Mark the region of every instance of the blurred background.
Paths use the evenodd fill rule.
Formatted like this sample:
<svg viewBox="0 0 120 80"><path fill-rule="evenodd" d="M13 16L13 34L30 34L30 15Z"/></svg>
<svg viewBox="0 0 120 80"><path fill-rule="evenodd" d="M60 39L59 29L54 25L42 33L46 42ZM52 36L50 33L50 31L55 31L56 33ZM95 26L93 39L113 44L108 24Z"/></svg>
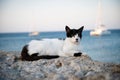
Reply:
<svg viewBox="0 0 120 80"><path fill-rule="evenodd" d="M93 29L95 26L97 16L98 8L98 2L99 0L59 0L0 0L0 32L30 32L31 30L38 31L64 31L65 24L73 28L78 28L84 25L86 30ZM120 0L101 0L102 12L102 20L103 24L107 25L107 28L112 29L120 29Z"/></svg>

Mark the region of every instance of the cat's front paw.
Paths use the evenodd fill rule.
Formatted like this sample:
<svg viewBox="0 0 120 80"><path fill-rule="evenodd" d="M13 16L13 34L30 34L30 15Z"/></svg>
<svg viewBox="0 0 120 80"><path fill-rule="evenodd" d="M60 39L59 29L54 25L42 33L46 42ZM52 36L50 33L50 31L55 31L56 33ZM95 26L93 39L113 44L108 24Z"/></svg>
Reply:
<svg viewBox="0 0 120 80"><path fill-rule="evenodd" d="M81 56L83 54L80 52L78 53L74 53L74 56L77 57Z"/></svg>

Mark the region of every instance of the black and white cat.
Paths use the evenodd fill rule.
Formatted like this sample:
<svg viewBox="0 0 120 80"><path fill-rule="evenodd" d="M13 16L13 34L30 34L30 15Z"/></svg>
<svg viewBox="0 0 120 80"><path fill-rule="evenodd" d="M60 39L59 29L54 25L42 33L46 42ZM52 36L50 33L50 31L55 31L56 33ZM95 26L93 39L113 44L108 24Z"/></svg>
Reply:
<svg viewBox="0 0 120 80"><path fill-rule="evenodd" d="M22 60L31 61L42 59L47 59L58 58L59 56L63 56L67 57L72 56L81 56L82 52L81 54L80 45L80 41L82 37L82 33L84 26L80 27L82 28L76 29L71 29L67 26L65 27L66 33L66 39L64 40L54 39L50 39L34 40L30 41L27 45L24 46L22 50L21 55Z"/></svg>

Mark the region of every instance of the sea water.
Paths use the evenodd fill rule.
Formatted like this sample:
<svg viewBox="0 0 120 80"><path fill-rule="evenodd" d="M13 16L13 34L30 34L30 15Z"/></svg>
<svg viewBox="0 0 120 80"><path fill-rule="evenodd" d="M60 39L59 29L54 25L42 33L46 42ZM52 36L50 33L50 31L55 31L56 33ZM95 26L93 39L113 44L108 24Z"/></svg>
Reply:
<svg viewBox="0 0 120 80"><path fill-rule="evenodd" d="M89 35L90 31L83 31L83 36L81 42L80 41L81 47L81 51L87 54L94 60L105 62L116 63L120 63L120 30L110 30L111 32L111 34L99 36L91 36ZM41 33L37 36L29 36L29 33L0 33L0 50L5 51L21 51L23 46L27 44L30 41L34 39L41 40L39 39L48 38L59 38L64 39L66 37L66 33L64 31L61 31L57 32L39 32Z"/></svg>

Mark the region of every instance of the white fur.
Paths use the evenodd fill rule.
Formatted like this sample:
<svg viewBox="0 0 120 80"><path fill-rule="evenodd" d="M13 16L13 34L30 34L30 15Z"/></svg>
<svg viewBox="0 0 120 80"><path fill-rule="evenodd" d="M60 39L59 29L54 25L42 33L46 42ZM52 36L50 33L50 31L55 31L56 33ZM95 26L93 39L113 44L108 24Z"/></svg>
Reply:
<svg viewBox="0 0 120 80"><path fill-rule="evenodd" d="M74 44L79 45L80 43L80 39L77 33L76 35L71 38L67 38L67 41ZM76 42L76 39L78 39L78 42ZM69 39L69 40L68 41L68 39Z"/></svg>
<svg viewBox="0 0 120 80"><path fill-rule="evenodd" d="M80 41L77 42L75 41L76 37L78 38L78 36L76 36L71 38L66 38L64 42L64 40L54 39L49 39L37 40L33 40L27 44L30 45L28 47L28 51L29 55L31 55L35 53L39 53L39 55L52 55L67 56L73 56L75 52L76 53L80 52L80 45L79 47L80 42L79 44Z"/></svg>
<svg viewBox="0 0 120 80"><path fill-rule="evenodd" d="M57 55L58 54L60 50L62 50L63 45L63 41L61 41L57 39L44 39L42 40L32 40L29 44L28 48L29 52L28 50L29 55L31 55L35 53L39 53L39 55Z"/></svg>
<svg viewBox="0 0 120 80"><path fill-rule="evenodd" d="M74 55L74 53L79 53L79 52L82 52L80 51L80 43L75 41L73 38L67 38L65 39L64 46L63 46L63 52L65 54L65 56L73 56ZM74 43L73 40L74 40ZM72 41L72 42L71 42Z"/></svg>

